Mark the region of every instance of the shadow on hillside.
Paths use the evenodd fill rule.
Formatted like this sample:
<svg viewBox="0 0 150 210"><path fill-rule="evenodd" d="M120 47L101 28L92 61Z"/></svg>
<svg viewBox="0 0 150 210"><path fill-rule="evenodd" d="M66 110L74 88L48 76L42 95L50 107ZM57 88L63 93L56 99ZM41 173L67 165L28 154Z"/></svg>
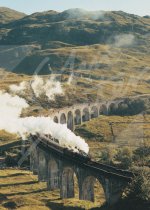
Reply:
<svg viewBox="0 0 150 210"><path fill-rule="evenodd" d="M89 138L94 138L95 137L94 133L91 132L81 127L82 128L77 128L76 131L82 133L80 134L86 138L91 139Z"/></svg>
<svg viewBox="0 0 150 210"><path fill-rule="evenodd" d="M38 181L31 181L29 182L23 182L11 184L0 184L0 187L6 187L13 186L26 185L32 184L39 183Z"/></svg>
<svg viewBox="0 0 150 210"><path fill-rule="evenodd" d="M24 192L12 193L6 193L5 196L11 196L24 195L28 195L36 193L39 193L47 191L47 189L41 189L37 190L28 192Z"/></svg>
<svg viewBox="0 0 150 210"><path fill-rule="evenodd" d="M0 203L5 200L8 200L6 195L1 193L0 194Z"/></svg>
<svg viewBox="0 0 150 210"><path fill-rule="evenodd" d="M0 176L0 178L6 178L18 176L27 175L26 173L15 173L17 174L12 174L5 176Z"/></svg>
<svg viewBox="0 0 150 210"><path fill-rule="evenodd" d="M92 210L110 210L109 207L104 204L104 205L100 207L96 207L90 209Z"/></svg>
<svg viewBox="0 0 150 210"><path fill-rule="evenodd" d="M46 205L47 207L53 210L84 210L86 209L82 207L78 207L74 206L75 207L71 206L64 206L64 204L62 203L57 203L50 201L48 201ZM108 210L105 205L104 206L93 208L90 209L92 210ZM57 200L59 200L58 198Z"/></svg>
<svg viewBox="0 0 150 210"><path fill-rule="evenodd" d="M47 202L46 206L53 210L64 210L62 209L69 210L86 210L83 208L69 206L64 206L64 204L62 203L57 203L49 201L50 202Z"/></svg>
<svg viewBox="0 0 150 210"><path fill-rule="evenodd" d="M103 139L103 135L99 134L96 134L90 131L85 128L84 127L84 126L80 127L77 127L75 131L75 132L84 138L89 139L89 140L94 138L95 139Z"/></svg>

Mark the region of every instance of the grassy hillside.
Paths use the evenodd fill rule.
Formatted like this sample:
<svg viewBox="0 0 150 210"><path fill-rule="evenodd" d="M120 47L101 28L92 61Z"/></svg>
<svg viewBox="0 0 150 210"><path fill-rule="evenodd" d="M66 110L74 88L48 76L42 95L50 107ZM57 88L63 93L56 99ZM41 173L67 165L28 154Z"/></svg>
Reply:
<svg viewBox="0 0 150 210"><path fill-rule="evenodd" d="M2 130L0 130L0 146L14 141L17 141L19 138L17 135L8 133L6 131Z"/></svg>
<svg viewBox="0 0 150 210"><path fill-rule="evenodd" d="M103 151L109 146L113 149L116 148L122 148L128 146L134 149L144 144L144 142L150 142L150 119L149 115L145 115L144 119L142 115L138 115L136 116L128 116L124 117L118 116L100 116L99 118L90 120L90 121L85 123L80 126L77 126L75 131L76 135L78 135L86 139L90 147L90 152L93 158L98 158L99 154ZM112 123L112 125L109 124Z"/></svg>
<svg viewBox="0 0 150 210"><path fill-rule="evenodd" d="M149 28L150 18L148 17L146 18L130 14L120 11L105 12L103 11L95 12L91 12L83 11L79 9L73 9L59 13L54 11L50 11L39 13L35 13L13 23L8 24L1 27L4 29L11 29L11 31L2 39L0 43L22 44L41 43L41 44L46 43L50 41L60 41L66 43L78 45L85 45L101 43L106 43L109 39L109 41L113 40L114 36L122 33L133 33L138 36L139 35L144 35L149 32L150 26Z"/></svg>
<svg viewBox="0 0 150 210"><path fill-rule="evenodd" d="M76 210L89 209L95 209L95 207L99 207L104 201L104 197L102 196L104 195L99 192L102 190L98 185L95 186L95 190L98 190L95 203L90 202L86 201L79 201L77 198L78 194L78 190L77 183L75 185L76 198L72 199L67 199L61 200L59 196L59 192L58 190L52 191L47 191L46 187L46 183L38 183L37 178L37 176L33 175L31 172L22 170L12 169L0 170L0 183L4 183L0 185L0 205L1 203L0 209L2 210L11 209L26 210L30 209L37 210L51 210L66 209L71 210L76 209Z"/></svg>
<svg viewBox="0 0 150 210"><path fill-rule="evenodd" d="M138 135L138 130L143 130L143 138L150 138L149 131L147 128L148 124L150 125L150 118L148 114L144 119L142 115L138 115L136 116L127 116L123 117L119 116L99 116L99 118L93 119L92 119L88 122L84 123L76 128L76 132L81 136L90 141L106 142L112 142L113 139L110 123L112 123L113 130L117 140L119 141L118 137L120 136L120 133L126 130L128 130L128 135L131 134L136 135L134 136ZM134 127L131 126L135 125L136 126L136 130ZM141 134L139 137L140 138L142 138ZM126 138L126 135L123 137ZM130 140L132 139L127 139ZM87 131L87 135L86 133ZM90 134L91 132L91 136ZM138 141L138 137L137 140Z"/></svg>
<svg viewBox="0 0 150 210"><path fill-rule="evenodd" d="M5 24L10 22L13 21L23 18L25 15L25 14L11 9L4 7L0 7L0 24Z"/></svg>
<svg viewBox="0 0 150 210"><path fill-rule="evenodd" d="M104 12L105 11L93 12L89 12L78 9L73 9L60 13L53 11L49 11L41 13L35 13L8 24L1 24L0 35L2 37L0 41L2 54L0 55L1 67L19 73L33 74L38 65L46 58L50 58L40 69L39 74L50 74L48 64L51 65L52 70L59 72L63 69L63 73L67 73L73 70L76 72L82 72L83 76L89 76L100 79L104 77L106 81L110 75L116 77L116 73L126 73L127 70L131 72L136 73L143 71L145 67L149 67L149 58L148 60L150 42L148 34L150 30L150 18L137 16L120 11ZM72 52L74 52L75 58L73 58L74 66L70 68L65 64L69 56L73 57ZM107 76L103 73L107 71ZM86 69L89 69L93 72L90 72Z"/></svg>
<svg viewBox="0 0 150 210"><path fill-rule="evenodd" d="M56 80L60 81L63 89L64 95L60 96L56 95L55 100L50 100L44 95L38 96L40 97L35 97L32 90L31 91L30 83L34 78L34 76L29 76L22 74L17 74L8 72L3 69L0 69L0 74L2 79L0 81L0 90L5 90L10 92L9 86L13 84L19 85L19 82L26 81L28 85L25 91L18 93L19 96L26 99L27 103L31 106L26 110L24 111L23 116L28 116L35 115L33 116L43 115L48 116L51 112L50 108L60 108L73 105L73 104L78 103L101 101L108 101L121 98L125 98L123 100L125 105L125 109L114 110L111 114L123 115L138 114L143 111L150 113L150 106L149 102L150 94L150 84L144 80L148 80L149 75L146 72L143 79L141 77L139 82L137 77L130 81L130 74L128 74L127 78L123 80L123 78L118 81L116 81L108 75L108 80L95 78L95 79L80 77L78 75L72 77L70 84L68 82L70 75L66 75L56 74ZM48 74L47 76L40 76L44 79L50 78ZM108 73L103 71L105 75Z"/></svg>
<svg viewBox="0 0 150 210"><path fill-rule="evenodd" d="M40 106L43 104L44 108L57 107L62 107L76 103L89 102L99 100L108 100L125 97L147 95L147 100L150 93L150 79L149 75L150 57L149 51L150 43L149 35L150 25L150 20L149 16L143 17L138 16L119 11L103 12L105 11L93 12L89 12L78 9L72 9L60 13L55 11L49 11L33 14L7 24L1 24L0 34L2 38L0 41L1 46L0 61L0 67L6 71L10 71L21 75L10 74L7 78L0 82L0 88L7 88L8 84L17 83L21 81L33 79L23 74L32 75L36 73L42 75L57 74L58 80L61 81L65 91L66 97L57 98L56 102L49 103L46 98L38 99ZM71 83L68 87L67 81L72 73L74 75ZM25 97L30 99L31 94L29 90Z"/></svg>

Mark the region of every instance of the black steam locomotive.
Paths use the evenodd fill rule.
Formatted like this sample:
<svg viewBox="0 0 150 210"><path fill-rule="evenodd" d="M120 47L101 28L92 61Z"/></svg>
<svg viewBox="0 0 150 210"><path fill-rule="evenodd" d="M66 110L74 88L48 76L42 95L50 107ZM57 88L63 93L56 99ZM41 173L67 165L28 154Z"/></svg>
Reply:
<svg viewBox="0 0 150 210"><path fill-rule="evenodd" d="M49 134L43 134L45 135L37 133L35 134L37 135L30 135L31 140L34 141L37 139L41 142L44 146L49 147L55 151L60 153L61 155L65 155L65 157L72 158L74 160L78 161L87 162L91 160L90 156L82 150L76 147L75 146L75 150L74 150L70 147L68 145L68 147L64 145L65 146L60 146L59 141L59 140L53 137ZM76 152L77 151L79 152Z"/></svg>

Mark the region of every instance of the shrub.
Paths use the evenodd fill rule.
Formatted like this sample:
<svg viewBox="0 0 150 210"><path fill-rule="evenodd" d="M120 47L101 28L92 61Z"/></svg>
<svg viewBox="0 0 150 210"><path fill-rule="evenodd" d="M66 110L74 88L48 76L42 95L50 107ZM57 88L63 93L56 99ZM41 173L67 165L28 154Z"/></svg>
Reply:
<svg viewBox="0 0 150 210"><path fill-rule="evenodd" d="M126 169L130 168L132 164L132 158L133 154L131 148L129 147L125 147L122 149L118 150L118 152L115 157L115 160L120 162L121 163L121 167L125 168Z"/></svg>
<svg viewBox="0 0 150 210"><path fill-rule="evenodd" d="M132 182L129 186L126 192L127 197L143 201L150 201L150 168L146 167L136 167L135 169L134 167L134 172L136 172L137 176L136 175Z"/></svg>
<svg viewBox="0 0 150 210"><path fill-rule="evenodd" d="M113 164L113 160L116 153L116 150L111 147L107 147L106 149L102 151L100 157L100 161L101 161L107 164Z"/></svg>
<svg viewBox="0 0 150 210"><path fill-rule="evenodd" d="M147 166L150 166L150 145L149 143L145 143L145 144L138 148L134 151L133 159L135 164L141 166L145 166L143 165Z"/></svg>

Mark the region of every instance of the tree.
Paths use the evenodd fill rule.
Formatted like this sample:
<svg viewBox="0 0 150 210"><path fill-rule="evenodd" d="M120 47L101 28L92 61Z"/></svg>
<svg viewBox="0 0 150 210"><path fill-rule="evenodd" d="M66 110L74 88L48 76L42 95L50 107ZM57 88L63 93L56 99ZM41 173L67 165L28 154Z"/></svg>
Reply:
<svg viewBox="0 0 150 210"><path fill-rule="evenodd" d="M145 142L145 144L135 150L133 154L133 159L135 164L141 166L150 166L150 146L149 142Z"/></svg>
<svg viewBox="0 0 150 210"><path fill-rule="evenodd" d="M127 197L143 201L147 201L150 202L150 168L148 167L140 167L142 168L137 167L133 169L135 170L133 171L137 174L136 175L131 183L128 188L126 192Z"/></svg>
<svg viewBox="0 0 150 210"><path fill-rule="evenodd" d="M150 210L150 168L146 167L142 167L142 168L137 167L133 169L136 174L132 181L125 190L123 194L123 196L120 200L111 210Z"/></svg>
<svg viewBox="0 0 150 210"><path fill-rule="evenodd" d="M116 153L116 150L115 149L111 147L107 147L106 149L101 152L100 161L101 161L107 164L112 164L113 162L114 157Z"/></svg>
<svg viewBox="0 0 150 210"><path fill-rule="evenodd" d="M129 169L127 168L131 167L132 163L132 155L133 155L132 151L130 147L124 147L123 149L119 149L119 150L115 157L115 160L120 162L122 167L126 169Z"/></svg>

